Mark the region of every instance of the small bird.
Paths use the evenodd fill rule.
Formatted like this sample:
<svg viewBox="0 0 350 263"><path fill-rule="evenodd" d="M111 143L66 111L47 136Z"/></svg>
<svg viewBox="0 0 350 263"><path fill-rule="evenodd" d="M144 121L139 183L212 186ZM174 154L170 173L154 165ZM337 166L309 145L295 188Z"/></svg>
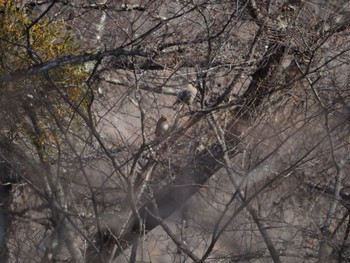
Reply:
<svg viewBox="0 0 350 263"><path fill-rule="evenodd" d="M184 90L179 91L177 94L177 99L173 105L174 106L180 103L184 103L188 105L191 105L193 102L197 93L197 90L193 87L189 87Z"/></svg>
<svg viewBox="0 0 350 263"><path fill-rule="evenodd" d="M160 119L158 121L156 126L156 130L155 133L157 137L158 137L162 136L166 134L169 128L169 121L167 116L163 115L161 115Z"/></svg>

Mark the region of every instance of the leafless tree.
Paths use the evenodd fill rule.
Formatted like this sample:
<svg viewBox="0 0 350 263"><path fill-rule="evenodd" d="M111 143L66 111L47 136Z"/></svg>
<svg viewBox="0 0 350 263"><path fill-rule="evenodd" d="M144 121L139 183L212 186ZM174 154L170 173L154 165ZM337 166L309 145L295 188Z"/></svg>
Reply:
<svg viewBox="0 0 350 263"><path fill-rule="evenodd" d="M17 8L23 8L30 20L21 36L10 41L8 35L0 36L0 42L13 47L13 52L0 54L1 115L3 122L0 132L0 255L9 262L312 262L346 262L350 261L348 236L350 231L348 166L349 162L349 97L348 93L349 47L349 4L345 1L304 1L298 0L276 1L265 0L235 1L71 1L52 0L46 1L17 1ZM52 25L61 20L73 46L77 46L78 52L47 59L44 52L35 50L35 29L43 20ZM166 131L160 136L155 135L158 119L167 121ZM67 76L73 73L84 77L84 82ZM65 43L65 37L56 37L51 43ZM0 1L0 9L6 7L7 1Z"/></svg>

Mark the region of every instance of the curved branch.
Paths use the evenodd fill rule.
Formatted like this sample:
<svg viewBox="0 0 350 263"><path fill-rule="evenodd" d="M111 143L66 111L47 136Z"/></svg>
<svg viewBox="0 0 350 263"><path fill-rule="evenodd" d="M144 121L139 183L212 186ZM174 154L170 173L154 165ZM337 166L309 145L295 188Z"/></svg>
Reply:
<svg viewBox="0 0 350 263"><path fill-rule="evenodd" d="M26 78L34 74L42 73L47 71L51 69L62 67L68 65L76 65L81 64L92 61L99 61L106 57L113 56L117 57L124 56L135 56L148 57L152 56L152 53L146 52L141 51L136 49L128 51L121 48L117 48L115 49L106 51L93 54L85 54L77 56L69 56L60 58L50 61L39 64L32 67L15 71L11 73L0 75L0 83L8 82L17 81L21 79Z"/></svg>

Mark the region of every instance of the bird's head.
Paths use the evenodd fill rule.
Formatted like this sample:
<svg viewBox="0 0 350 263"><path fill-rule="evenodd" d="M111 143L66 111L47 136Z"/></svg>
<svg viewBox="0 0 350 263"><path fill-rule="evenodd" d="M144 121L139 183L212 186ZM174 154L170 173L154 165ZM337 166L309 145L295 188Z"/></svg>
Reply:
<svg viewBox="0 0 350 263"><path fill-rule="evenodd" d="M164 115L161 115L160 120L163 121L167 121L168 119L168 117Z"/></svg>

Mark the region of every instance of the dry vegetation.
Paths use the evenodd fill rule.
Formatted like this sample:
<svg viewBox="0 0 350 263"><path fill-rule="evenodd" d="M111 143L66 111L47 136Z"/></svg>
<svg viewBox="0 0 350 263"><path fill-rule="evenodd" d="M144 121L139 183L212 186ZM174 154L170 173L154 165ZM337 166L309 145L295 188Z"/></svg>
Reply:
<svg viewBox="0 0 350 263"><path fill-rule="evenodd" d="M0 130L0 257L5 262L191 262L350 262L348 236L350 231L349 134L349 47L350 8L347 1L257 0L243 1L77 1L4 1L0 2L0 100L2 123ZM163 114L168 127L156 135L156 125Z"/></svg>

